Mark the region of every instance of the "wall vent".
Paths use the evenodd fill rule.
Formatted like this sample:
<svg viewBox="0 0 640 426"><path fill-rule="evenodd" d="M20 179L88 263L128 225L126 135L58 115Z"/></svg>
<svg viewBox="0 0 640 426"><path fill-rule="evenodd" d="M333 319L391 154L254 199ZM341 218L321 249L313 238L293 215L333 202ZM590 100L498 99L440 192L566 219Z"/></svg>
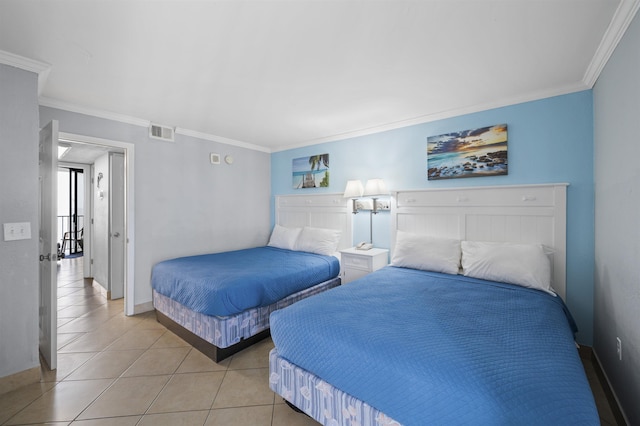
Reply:
<svg viewBox="0 0 640 426"><path fill-rule="evenodd" d="M174 128L170 127L153 124L151 124L149 128L149 135L151 138L158 139L166 141L174 141Z"/></svg>

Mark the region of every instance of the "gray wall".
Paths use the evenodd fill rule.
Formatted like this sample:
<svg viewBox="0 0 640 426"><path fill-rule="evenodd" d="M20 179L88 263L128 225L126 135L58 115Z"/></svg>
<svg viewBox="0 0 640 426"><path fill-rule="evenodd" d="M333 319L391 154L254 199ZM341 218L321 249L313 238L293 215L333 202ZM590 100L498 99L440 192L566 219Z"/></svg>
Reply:
<svg viewBox="0 0 640 426"><path fill-rule="evenodd" d="M638 137L638 125L640 118L640 18L636 16L599 78L594 89L595 181L595 260L594 349L610 381L630 424L640 424L640 337L640 163L640 141ZM616 348L616 336L622 340L622 360L618 359Z"/></svg>
<svg viewBox="0 0 640 426"><path fill-rule="evenodd" d="M0 239L0 378L38 366L38 306L39 302L38 241L38 119L37 74L0 64L0 224L15 222L31 222L32 239L5 242L2 235Z"/></svg>
<svg viewBox="0 0 640 426"><path fill-rule="evenodd" d="M270 233L270 154L262 152L176 134L175 143L149 139L147 128L46 107L40 107L40 122L42 126L53 119L59 120L60 131L135 144L135 305L141 305L152 301L150 279L152 266L159 261L173 257L251 247L266 244ZM209 152L234 156L235 162L231 164L210 165Z"/></svg>

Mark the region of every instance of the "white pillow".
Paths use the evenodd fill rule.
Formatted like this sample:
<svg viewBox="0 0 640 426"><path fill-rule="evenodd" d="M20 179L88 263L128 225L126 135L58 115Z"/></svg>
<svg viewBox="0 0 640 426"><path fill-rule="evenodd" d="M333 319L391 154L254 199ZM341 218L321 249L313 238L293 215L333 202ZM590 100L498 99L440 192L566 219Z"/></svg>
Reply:
<svg viewBox="0 0 640 426"><path fill-rule="evenodd" d="M551 288L551 265L542 245L493 242L461 241L463 275L477 278L508 283L541 290L556 295Z"/></svg>
<svg viewBox="0 0 640 426"><path fill-rule="evenodd" d="M276 224L272 232L268 245L274 247L283 249L294 250L295 244L303 228L289 228L281 226Z"/></svg>
<svg viewBox="0 0 640 426"><path fill-rule="evenodd" d="M401 231L397 231L396 242L392 260L390 265L451 274L455 274L459 273L461 251L460 246L460 241L455 239L439 238Z"/></svg>
<svg viewBox="0 0 640 426"><path fill-rule="evenodd" d="M336 251L340 240L341 234L340 230L329 229L309 227L304 227L301 232L295 244L295 250L308 252L325 255L333 255Z"/></svg>

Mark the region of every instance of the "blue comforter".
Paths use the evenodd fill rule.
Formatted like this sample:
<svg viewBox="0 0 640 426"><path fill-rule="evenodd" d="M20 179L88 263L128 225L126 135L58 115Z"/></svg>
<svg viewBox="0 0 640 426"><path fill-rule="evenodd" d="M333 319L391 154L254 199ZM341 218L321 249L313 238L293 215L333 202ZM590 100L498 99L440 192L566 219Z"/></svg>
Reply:
<svg viewBox="0 0 640 426"><path fill-rule="evenodd" d="M406 425L440 425L463 424L492 425L591 425L599 423L593 397L573 340L575 325L561 299L539 291L495 282L389 266L352 283L331 290L272 313L270 319L272 337L279 355Z"/></svg>
<svg viewBox="0 0 640 426"><path fill-rule="evenodd" d="M337 258L309 253L286 250L266 246L235 251L186 257L163 261L153 267L151 280L152 286L157 292L174 300L196 312L214 316L226 316L235 314L251 308L266 306L292 294L333 278L339 274L340 266Z"/></svg>

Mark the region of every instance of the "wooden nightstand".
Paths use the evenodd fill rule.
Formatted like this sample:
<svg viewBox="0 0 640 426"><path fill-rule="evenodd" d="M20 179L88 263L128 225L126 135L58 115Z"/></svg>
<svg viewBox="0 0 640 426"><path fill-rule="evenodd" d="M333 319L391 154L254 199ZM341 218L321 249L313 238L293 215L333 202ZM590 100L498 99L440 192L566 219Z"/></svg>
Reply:
<svg viewBox="0 0 640 426"><path fill-rule="evenodd" d="M385 249L375 248L368 250L358 250L355 248L340 250L343 273L342 284L345 284L362 277L370 273L387 265L388 263L388 256L389 250Z"/></svg>

